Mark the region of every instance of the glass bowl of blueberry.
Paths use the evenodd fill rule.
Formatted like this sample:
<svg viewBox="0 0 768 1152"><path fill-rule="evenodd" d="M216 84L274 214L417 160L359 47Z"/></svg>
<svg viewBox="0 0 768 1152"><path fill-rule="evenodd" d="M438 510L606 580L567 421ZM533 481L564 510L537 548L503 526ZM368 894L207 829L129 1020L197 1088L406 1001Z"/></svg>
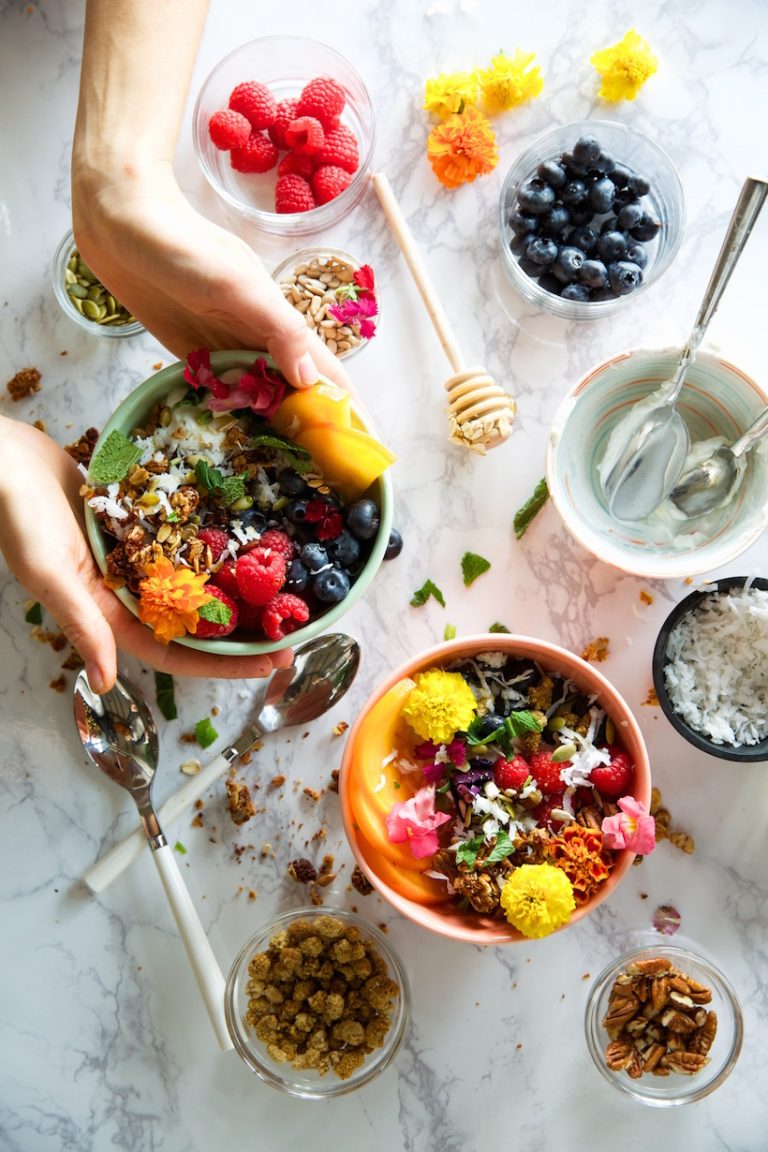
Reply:
<svg viewBox="0 0 768 1152"><path fill-rule="evenodd" d="M499 212L500 241L504 267L511 281L525 299L564 319L587 319L608 315L648 288L666 270L680 245L684 223L684 204L681 184L671 160L653 140L622 123L595 120L561 126L539 137L510 168L503 183Z"/></svg>

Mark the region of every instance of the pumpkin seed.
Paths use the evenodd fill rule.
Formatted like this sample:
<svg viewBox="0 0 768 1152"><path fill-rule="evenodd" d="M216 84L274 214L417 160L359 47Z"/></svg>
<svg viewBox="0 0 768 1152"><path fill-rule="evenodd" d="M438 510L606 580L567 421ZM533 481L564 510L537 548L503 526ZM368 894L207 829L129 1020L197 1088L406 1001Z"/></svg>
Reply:
<svg viewBox="0 0 768 1152"><path fill-rule="evenodd" d="M75 297L79 299L85 299L89 296L87 290L77 282L75 282L66 286L70 297Z"/></svg>
<svg viewBox="0 0 768 1152"><path fill-rule="evenodd" d="M569 744L560 745L552 754L551 758L553 763L561 763L571 758L576 753L577 749L573 743Z"/></svg>
<svg viewBox="0 0 768 1152"><path fill-rule="evenodd" d="M253 506L254 501L252 496L244 495L236 500L229 506L231 510L236 512L248 510Z"/></svg>
<svg viewBox="0 0 768 1152"><path fill-rule="evenodd" d="M91 320L98 321L99 317L99 307L93 300L85 299L82 303L82 308L85 315Z"/></svg>

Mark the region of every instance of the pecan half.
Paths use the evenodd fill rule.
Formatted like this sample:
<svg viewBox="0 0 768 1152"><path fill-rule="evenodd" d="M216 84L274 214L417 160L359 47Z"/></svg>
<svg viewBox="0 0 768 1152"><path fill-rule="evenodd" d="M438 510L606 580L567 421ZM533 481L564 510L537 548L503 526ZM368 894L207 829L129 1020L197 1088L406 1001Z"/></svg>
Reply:
<svg viewBox="0 0 768 1152"><path fill-rule="evenodd" d="M709 1053L717 1031L717 1014L711 1009L707 1014L706 1019L698 1030L692 1037L688 1047L689 1052L704 1056Z"/></svg>
<svg viewBox="0 0 768 1152"><path fill-rule="evenodd" d="M702 1069L707 1062L707 1057L701 1054L687 1051L671 1052L662 1058L662 1065L666 1067L672 1072L684 1075L693 1075Z"/></svg>

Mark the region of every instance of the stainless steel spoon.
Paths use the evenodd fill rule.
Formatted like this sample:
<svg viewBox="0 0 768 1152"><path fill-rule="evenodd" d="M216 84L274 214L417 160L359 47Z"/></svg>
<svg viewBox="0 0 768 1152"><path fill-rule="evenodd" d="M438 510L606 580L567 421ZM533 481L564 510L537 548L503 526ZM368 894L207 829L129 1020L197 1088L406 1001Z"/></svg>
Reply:
<svg viewBox="0 0 768 1152"><path fill-rule="evenodd" d="M683 472L678 482L670 494L671 501L683 512L692 517L700 516L716 509L728 501L737 489L741 481L742 472L739 467L740 460L768 430L768 407L758 417L737 440L730 445L720 445L702 462Z"/></svg>
<svg viewBox="0 0 768 1152"><path fill-rule="evenodd" d="M225 980L180 872L172 850L166 841L152 804L151 793L157 765L158 743L153 718L140 693L125 679L119 677L113 689L102 695L92 692L84 670L77 675L74 690L74 708L77 727L87 757L112 780L131 794L138 809L144 833L148 841L171 908L221 1049L226 1050L233 1047L226 1024L224 1009Z"/></svg>
<svg viewBox="0 0 768 1152"><path fill-rule="evenodd" d="M283 728L310 722L331 708L346 693L359 668L360 649L356 640L348 635L332 633L311 640L295 649L293 666L275 672L267 683L258 703L256 716L235 741L197 774L180 787L159 809L160 818L167 824L189 809L227 769L265 735ZM84 874L84 882L95 892L102 892L142 852L145 842L141 829L136 829L111 849Z"/></svg>
<svg viewBox="0 0 768 1152"><path fill-rule="evenodd" d="M643 520L654 511L669 494L680 476L690 444L687 427L675 407L683 383L768 193L768 181L749 177L745 180L689 339L684 349L673 377L631 409L612 431L604 457L613 461L602 479L603 489L609 511L617 519L628 522Z"/></svg>

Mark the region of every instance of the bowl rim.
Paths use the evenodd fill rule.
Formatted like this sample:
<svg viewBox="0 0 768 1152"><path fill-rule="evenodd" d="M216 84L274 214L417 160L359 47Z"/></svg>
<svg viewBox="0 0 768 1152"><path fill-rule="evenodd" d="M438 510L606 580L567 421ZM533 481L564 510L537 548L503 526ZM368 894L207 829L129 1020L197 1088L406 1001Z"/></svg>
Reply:
<svg viewBox="0 0 768 1152"><path fill-rule="evenodd" d="M755 543L768 525L768 501L749 535L734 540L731 550L707 564L706 568L697 568L694 558L698 549L676 555L664 556L663 563L655 560L652 554L636 557L616 555L620 550L603 537L597 537L589 527L581 522L574 523L557 479L557 451L564 430L580 398L596 377L620 362L642 355L659 357L668 356L676 361L681 353L679 347L668 346L661 348L630 347L622 350L590 367L561 399L550 424L545 455L545 470L549 494L563 524L572 537L593 556L624 573L651 579L669 580L701 575L719 566L733 562ZM697 352L696 361L718 366L749 384L764 405L768 407L768 394L754 378L729 360L709 348Z"/></svg>
<svg viewBox="0 0 768 1152"><path fill-rule="evenodd" d="M192 109L192 133L194 150L205 179L226 204L257 227L277 235L304 235L316 232L341 219L359 203L368 188L368 172L371 166L376 142L376 108L370 91L355 65L334 47L315 38L290 34L279 34L254 38L236 47L219 60L209 71L202 82ZM370 138L365 154L361 154L359 166L347 188L327 203L303 212L282 214L257 208L236 197L219 181L203 147L205 138L200 129L204 101L210 84L235 58L260 46L295 45L299 43L321 49L351 72L361 88L370 117ZM333 204L336 211L330 215L326 210Z"/></svg>
<svg viewBox="0 0 768 1152"><path fill-rule="evenodd" d="M381 929L349 909L327 906L302 905L285 911L262 924L240 948L227 973L224 992L224 1010L227 1027L235 1049L247 1067L266 1083L292 1096L308 1099L328 1099L351 1092L367 1083L386 1069L392 1062L400 1049L410 1019L411 1007L411 992L407 971L401 957ZM275 932L297 919L316 919L322 916L335 917L367 934L377 946L388 965L390 977L399 984L398 1006L383 1045L373 1053L371 1061L361 1074L350 1081L320 1078L324 1087L299 1086L281 1077L277 1071L278 1067L291 1068L290 1064L283 1066L269 1064L266 1055L262 1059L253 1052L241 1028L235 1002L238 977L258 946L264 946Z"/></svg>
<svg viewBox="0 0 768 1152"><path fill-rule="evenodd" d="M674 729L694 747L717 758L734 762L753 763L768 761L768 735L756 744L743 746L743 751L738 751L738 746L718 745L688 726L673 707L667 691L664 672L667 664L666 651L671 632L680 621L694 611L702 601L716 594L742 588L747 584L768 592L768 579L760 577L731 576L715 580L685 596L672 610L663 622L655 643L652 658L652 679L660 707Z"/></svg>
<svg viewBox="0 0 768 1152"><path fill-rule="evenodd" d="M573 652L556 643L517 633L479 633L435 644L404 661L377 685L362 704L348 733L341 761L338 790L344 833L357 864L384 900L408 919L427 930L456 941L477 944L537 943L502 920L494 920L476 915L477 927L469 926L473 922L456 924L451 917L435 917L436 923L427 923L419 913L419 905L396 892L378 878L358 847L347 782L357 735L371 709L397 682L435 663L442 663L475 652L499 649L514 652L522 647L536 650L544 666L567 666L594 683L601 702L608 698L611 702L609 714L620 712L627 723L624 733L630 733L639 754L634 766L643 779L636 782L632 794L648 807L651 795L651 768L646 744L638 722L624 698L610 681L592 665ZM568 922L551 935L564 931L591 912L610 895L630 869L636 854L624 848L616 854L620 857L596 897L574 910ZM432 907L439 908L450 904L450 899Z"/></svg>
<svg viewBox="0 0 768 1152"><path fill-rule="evenodd" d="M378 490L380 519L379 528L369 557L346 597L324 613L277 641L231 641L227 639L198 639L191 635L176 638L173 643L221 656L246 656L267 655L289 647L294 647L330 629L356 602L368 586L381 566L391 530L394 510L394 495L392 481L387 468L371 487ZM184 365L183 361L174 361L146 379L124 397L103 426L93 450L94 456L110 433L117 428L122 431L127 415L137 406L137 394L144 388L154 397L181 381ZM84 512L87 535L96 564L103 576L106 572L106 554L102 530L93 509L84 500ZM269 355L258 350L218 350L210 353L212 367L219 372L235 367L248 367L255 357ZM126 587L112 590L124 606L138 619L136 598ZM355 407L352 396L352 408L364 429L366 424ZM152 399L141 405L144 410L151 405Z"/></svg>
<svg viewBox="0 0 768 1152"><path fill-rule="evenodd" d="M684 938L673 944L652 941L649 934L643 933L642 940L624 950L604 967L591 983L584 1010L584 1033L588 1050L595 1066L605 1079L619 1091L642 1103L657 1107L670 1107L695 1102L709 1095L727 1078L738 1060L743 1043L744 1023L740 1000L732 984L713 959L698 950L698 946ZM608 1068L598 1051L597 1033L604 1030L597 1016L598 1003L610 979L635 958L649 953L699 965L716 985L721 1000L730 1007L733 1036L730 1050L719 1072L705 1083L696 1081L696 1077L689 1077L691 1091L673 1096L670 1088L669 1094L643 1092L640 1085L643 1081L626 1078Z"/></svg>
<svg viewBox="0 0 768 1152"><path fill-rule="evenodd" d="M73 305L63 284L62 276L65 263L77 247L73 229L69 227L57 245L50 262L51 279L54 295L62 311L82 329L92 334L114 339L125 338L141 334L147 330L137 318L128 324L113 327L99 324L81 315Z"/></svg>
<svg viewBox="0 0 768 1152"><path fill-rule="evenodd" d="M511 164L504 175L499 196L498 219L498 237L503 261L514 287L522 293L517 281L518 275L530 290L529 300L549 313L570 320L599 319L626 305L656 283L671 265L680 248L686 225L686 210L684 190L676 166L667 152L659 143L644 131L618 120L592 118L566 122L550 128L536 136ZM663 266L651 269L651 273L633 293L603 301L563 301L563 308L556 305L562 298L549 293L517 267L518 263L509 250L507 239L507 201L511 187L521 180L523 166L531 172L535 164L535 156L548 141L567 131L586 129L598 136L601 130L619 130L626 138L634 137L644 142L656 156L661 165L665 168L675 191L680 217L676 232L671 238Z"/></svg>

